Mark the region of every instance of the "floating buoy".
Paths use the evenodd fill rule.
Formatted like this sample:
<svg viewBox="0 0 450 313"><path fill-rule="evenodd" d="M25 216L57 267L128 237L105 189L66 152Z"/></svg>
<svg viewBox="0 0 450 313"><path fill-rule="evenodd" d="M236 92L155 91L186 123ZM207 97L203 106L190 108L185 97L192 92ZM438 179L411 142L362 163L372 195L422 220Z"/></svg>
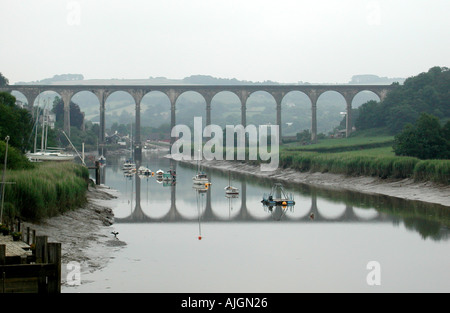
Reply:
<svg viewBox="0 0 450 313"><path fill-rule="evenodd" d="M287 204L286 200L285 202L284 200L282 203L283 206L286 206Z"/></svg>
<svg viewBox="0 0 450 313"><path fill-rule="evenodd" d="M202 238L202 236L200 236L199 235L198 240L201 240Z"/></svg>

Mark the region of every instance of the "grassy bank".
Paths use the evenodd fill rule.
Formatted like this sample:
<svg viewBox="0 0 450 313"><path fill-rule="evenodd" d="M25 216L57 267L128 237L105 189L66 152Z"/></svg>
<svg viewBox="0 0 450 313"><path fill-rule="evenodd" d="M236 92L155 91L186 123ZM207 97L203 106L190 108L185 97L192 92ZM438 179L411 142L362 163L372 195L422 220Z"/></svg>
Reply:
<svg viewBox="0 0 450 313"><path fill-rule="evenodd" d="M19 217L26 220L37 221L43 218L57 215L58 214L78 207L86 202L86 193L88 184L89 174L87 169L79 165L67 162L61 163L53 163L49 162L35 165L33 169L9 170L6 176L8 182L14 182L14 184L7 184L5 192L4 217L10 218Z"/></svg>
<svg viewBox="0 0 450 313"><path fill-rule="evenodd" d="M383 178L412 178L418 181L431 181L448 185L450 182L450 160L422 160L412 157L395 156L391 147L391 139L388 137L376 137L374 138L353 138L328 140L316 145L304 146L293 146L285 147L280 150L280 166L284 168L293 168L303 172L309 171L314 172L326 172L349 175L358 175L373 176Z"/></svg>

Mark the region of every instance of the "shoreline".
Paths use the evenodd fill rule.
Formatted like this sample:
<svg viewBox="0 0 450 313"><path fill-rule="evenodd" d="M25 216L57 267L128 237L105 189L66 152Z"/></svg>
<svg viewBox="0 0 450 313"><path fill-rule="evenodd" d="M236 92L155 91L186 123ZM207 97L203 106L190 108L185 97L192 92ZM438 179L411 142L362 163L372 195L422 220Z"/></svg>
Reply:
<svg viewBox="0 0 450 313"><path fill-rule="evenodd" d="M107 266L108 261L113 258L113 252L118 250L127 244L115 238L112 233L114 230L114 215L112 209L106 206L107 201L117 198L115 191L104 185L89 187L86 193L87 201L85 205L79 208L69 211L57 216L45 219L38 223L24 222L24 226L36 230L36 234L48 236L48 242L60 242L62 247L61 256L62 260L61 273L61 283L62 287L71 287L67 282L67 274L74 268L67 265L71 262L78 262L81 275L82 273L91 273ZM83 283L89 283L84 280Z"/></svg>
<svg viewBox="0 0 450 313"><path fill-rule="evenodd" d="M300 172L290 168L284 169L278 169L272 172L261 172L259 165L250 165L243 162L219 160L207 161L203 160L200 164L204 167L220 170L253 175L258 177L278 180L286 183L307 184L317 187L345 190L375 195L382 195L423 202L442 205L450 208L450 186L445 186L430 182L417 182L412 179L381 179L376 177L360 176L348 176L340 174L313 172ZM197 161L193 160L189 161L185 160L179 162L195 165Z"/></svg>

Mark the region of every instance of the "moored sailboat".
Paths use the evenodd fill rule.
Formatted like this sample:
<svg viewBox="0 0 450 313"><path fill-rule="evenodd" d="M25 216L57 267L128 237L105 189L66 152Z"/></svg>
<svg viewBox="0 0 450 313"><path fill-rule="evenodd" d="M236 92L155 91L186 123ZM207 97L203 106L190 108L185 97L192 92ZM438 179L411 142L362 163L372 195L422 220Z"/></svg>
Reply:
<svg viewBox="0 0 450 313"><path fill-rule="evenodd" d="M231 185L231 174L229 171L229 185L224 188L225 190L226 195L237 195L239 194L239 190L238 188Z"/></svg>

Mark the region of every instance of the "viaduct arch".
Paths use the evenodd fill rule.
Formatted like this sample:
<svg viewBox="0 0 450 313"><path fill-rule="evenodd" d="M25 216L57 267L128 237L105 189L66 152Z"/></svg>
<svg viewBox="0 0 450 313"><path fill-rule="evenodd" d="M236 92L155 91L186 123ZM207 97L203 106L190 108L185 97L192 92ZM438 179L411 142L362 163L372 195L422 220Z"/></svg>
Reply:
<svg viewBox="0 0 450 313"><path fill-rule="evenodd" d="M99 143L105 143L105 101L113 92L122 91L129 93L135 101L135 125L136 129L135 144L135 149L139 156L141 151L140 142L141 101L146 94L152 91L159 91L163 93L169 98L171 105L171 128L176 125L175 115L176 103L179 96L185 92L192 91L199 93L206 101L206 125L211 125L211 103L214 96L220 92L227 91L235 94L241 102L241 124L245 127L247 123L246 111L247 100L251 94L257 91L264 91L272 95L276 103L276 124L281 126L281 104L285 95L293 91L299 91L307 95L311 102L311 140L316 143L317 137L317 101L320 95L328 91L335 91L342 95L346 102L346 131L347 137L351 132L351 112L353 99L360 91L370 91L375 93L382 102L388 93L395 86L389 85L13 85L4 87L0 87L0 91L18 91L26 97L28 103L32 105L40 93L51 90L59 94L64 102L64 131L70 135L70 101L75 94L82 91L92 92L99 99L100 125ZM280 126L280 137L282 135Z"/></svg>

